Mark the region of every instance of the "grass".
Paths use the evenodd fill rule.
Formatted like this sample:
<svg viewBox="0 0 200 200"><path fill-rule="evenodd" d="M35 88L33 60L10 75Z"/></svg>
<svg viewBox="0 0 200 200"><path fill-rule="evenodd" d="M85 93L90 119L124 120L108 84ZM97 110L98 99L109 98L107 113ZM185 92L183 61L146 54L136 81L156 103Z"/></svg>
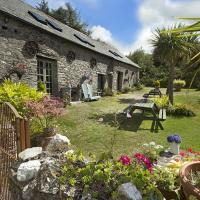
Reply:
<svg viewBox="0 0 200 200"><path fill-rule="evenodd" d="M180 93L175 93L175 103L186 103L192 105L197 116L193 117L184 117L180 118L171 117L167 117L167 121L163 122L164 130L161 130L157 133L150 133L151 121L141 121L140 116L133 119L128 119L122 115L116 115L119 122L119 127L114 122L116 112L124 109L129 103L133 103L138 101L137 97L141 97L144 91L142 91L132 94L127 94L111 97L105 97L96 102L83 103L78 105L70 106L67 109L67 113L57 121L64 133L78 149L82 150L84 154L93 153L99 155L102 153L111 149L113 138L115 138L113 150L116 157L122 154L130 154L134 151L137 151L141 144L154 141L167 147L166 136L172 133L178 133L182 138L181 148L184 149L191 147L196 151L200 151L200 93L193 90L191 90L188 95L187 90L184 90ZM103 118L103 122L99 122L99 118Z"/></svg>

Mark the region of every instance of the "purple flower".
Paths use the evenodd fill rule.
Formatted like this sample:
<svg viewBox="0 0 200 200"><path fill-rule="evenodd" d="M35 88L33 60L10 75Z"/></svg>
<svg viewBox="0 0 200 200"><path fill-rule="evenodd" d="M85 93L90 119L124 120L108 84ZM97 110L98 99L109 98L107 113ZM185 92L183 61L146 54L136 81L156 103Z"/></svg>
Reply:
<svg viewBox="0 0 200 200"><path fill-rule="evenodd" d="M178 135L174 135L174 142L177 143L181 143L181 137Z"/></svg>
<svg viewBox="0 0 200 200"><path fill-rule="evenodd" d="M167 137L167 141L171 143L172 142L174 142L174 135L171 135Z"/></svg>
<svg viewBox="0 0 200 200"><path fill-rule="evenodd" d="M181 143L181 137L180 136L175 134L176 135L170 135L167 137L167 141L170 143L174 142L178 144L179 143Z"/></svg>

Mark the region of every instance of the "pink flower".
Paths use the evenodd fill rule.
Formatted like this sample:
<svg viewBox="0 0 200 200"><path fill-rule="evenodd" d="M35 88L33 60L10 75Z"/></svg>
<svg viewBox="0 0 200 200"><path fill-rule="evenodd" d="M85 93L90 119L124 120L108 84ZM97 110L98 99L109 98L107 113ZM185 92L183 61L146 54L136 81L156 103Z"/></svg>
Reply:
<svg viewBox="0 0 200 200"><path fill-rule="evenodd" d="M130 157L126 156L127 155L122 155L119 160L120 160L123 165L130 165L131 164L131 160Z"/></svg>
<svg viewBox="0 0 200 200"><path fill-rule="evenodd" d="M151 174L153 170L153 166L149 159L150 158L148 158L143 154L139 153L135 153L137 154L134 154L134 157L137 159L138 163L142 164L146 169L150 171Z"/></svg>
<svg viewBox="0 0 200 200"><path fill-rule="evenodd" d="M179 153L183 158L186 154L186 153L182 151Z"/></svg>

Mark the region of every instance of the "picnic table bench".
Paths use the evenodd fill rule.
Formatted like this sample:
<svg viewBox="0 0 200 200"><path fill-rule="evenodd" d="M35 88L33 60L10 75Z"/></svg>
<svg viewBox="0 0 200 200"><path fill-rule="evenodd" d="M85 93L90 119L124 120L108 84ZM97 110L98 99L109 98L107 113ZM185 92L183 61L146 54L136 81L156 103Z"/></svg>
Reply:
<svg viewBox="0 0 200 200"><path fill-rule="evenodd" d="M160 90L152 89L154 90L150 90L149 93L146 93L142 96L145 98L154 97L158 97L156 96L161 97L162 95L162 94Z"/></svg>
<svg viewBox="0 0 200 200"><path fill-rule="evenodd" d="M150 103L140 102L142 103L137 103L129 105L130 106L123 111L127 113L127 116L131 117L132 115L135 110L139 110L141 111L142 117L143 119L152 120L151 132L157 131L157 130L159 126L161 130L164 130L163 125L162 127L161 121L167 120L166 119L166 109L161 108L161 109L158 108L155 103ZM146 116L145 113L146 112L151 114L151 116Z"/></svg>

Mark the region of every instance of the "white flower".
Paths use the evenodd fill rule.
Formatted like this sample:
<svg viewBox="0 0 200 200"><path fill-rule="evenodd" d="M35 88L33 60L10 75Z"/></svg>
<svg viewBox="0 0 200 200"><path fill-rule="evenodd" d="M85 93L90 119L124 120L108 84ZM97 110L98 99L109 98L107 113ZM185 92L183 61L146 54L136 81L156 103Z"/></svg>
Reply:
<svg viewBox="0 0 200 200"><path fill-rule="evenodd" d="M153 142L148 143L153 146L157 144L156 143L152 141Z"/></svg>
<svg viewBox="0 0 200 200"><path fill-rule="evenodd" d="M149 146L149 144L145 143L141 146Z"/></svg>
<svg viewBox="0 0 200 200"><path fill-rule="evenodd" d="M161 145L157 145L153 148L158 149L162 149L165 148Z"/></svg>
<svg viewBox="0 0 200 200"><path fill-rule="evenodd" d="M69 151L65 152L66 157L67 156L73 154L74 154L74 150L67 150Z"/></svg>

